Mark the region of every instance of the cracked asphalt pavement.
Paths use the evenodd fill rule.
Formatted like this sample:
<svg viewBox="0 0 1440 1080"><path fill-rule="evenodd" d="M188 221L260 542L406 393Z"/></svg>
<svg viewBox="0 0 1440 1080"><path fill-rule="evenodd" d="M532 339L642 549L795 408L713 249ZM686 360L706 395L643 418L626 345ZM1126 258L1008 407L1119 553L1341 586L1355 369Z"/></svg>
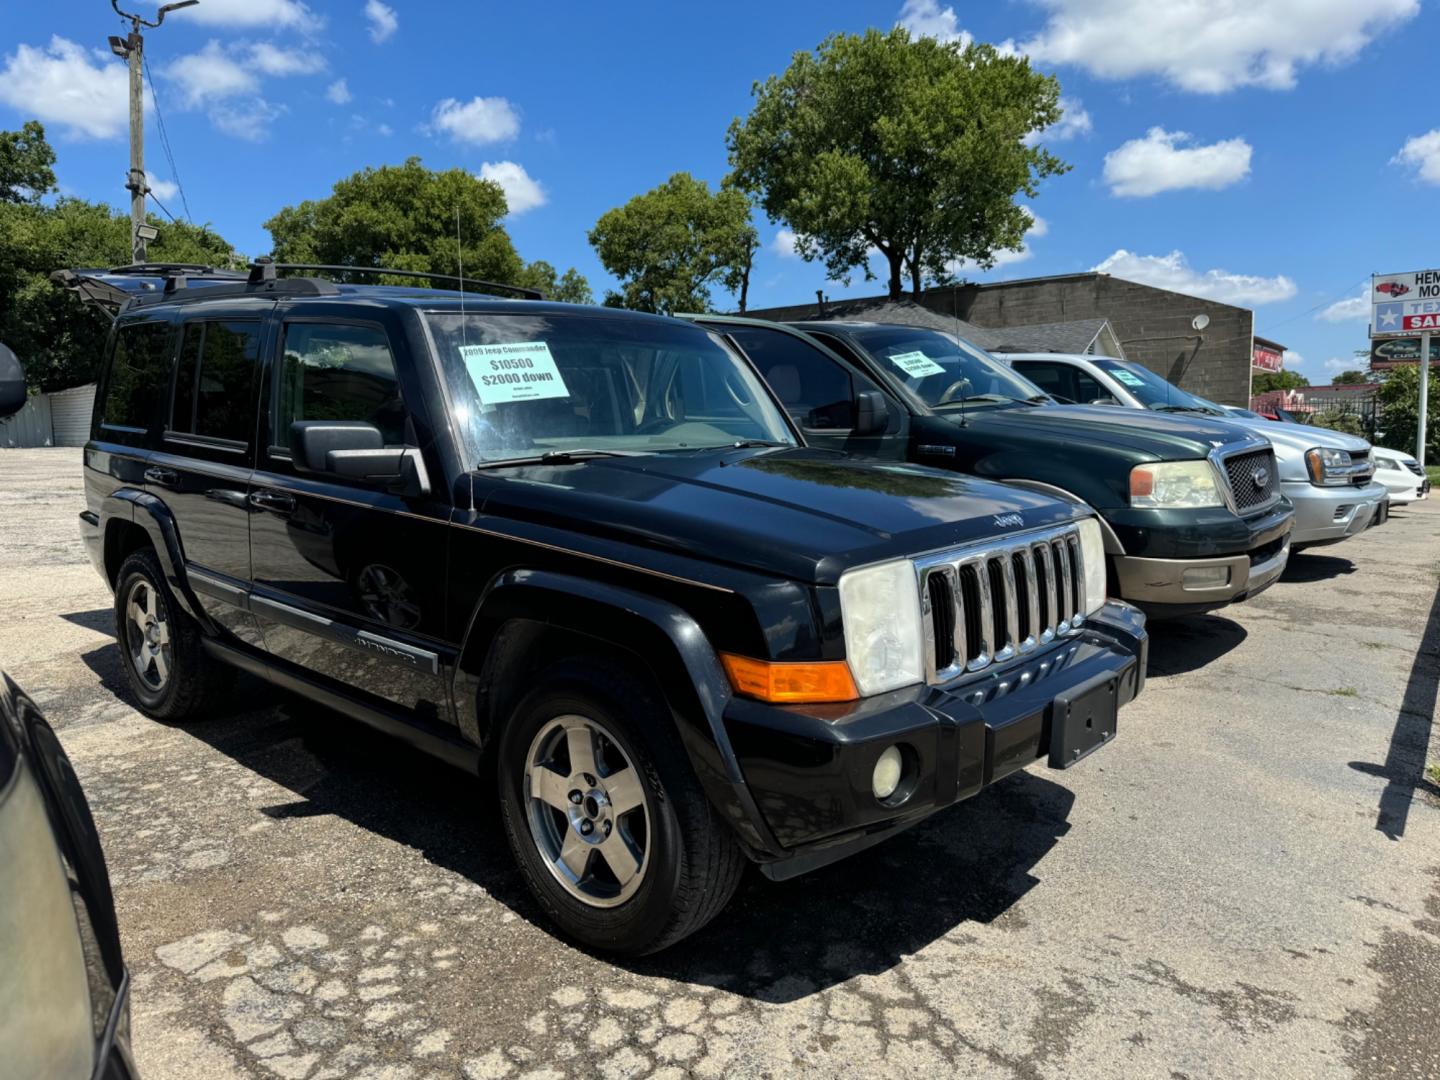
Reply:
<svg viewBox="0 0 1440 1080"><path fill-rule="evenodd" d="M730 909L700 934L656 958L618 964L566 945L541 920L511 864L488 787L310 704L244 679L223 713L189 728L167 727L136 713L124 693L108 592L85 558L75 523L82 499L78 450L0 451L0 662L48 714L83 780L105 844L133 986L134 1047L146 1078L429 1078L694 1076L1265 1077L1440 1077L1440 792L1423 771L1440 757L1435 721L1440 654L1440 502L1397 510L1388 525L1342 545L1293 556L1285 579L1253 603L1154 627L1148 689L1122 713L1116 743L1063 774L1037 765L879 848L784 885L749 876Z"/></svg>

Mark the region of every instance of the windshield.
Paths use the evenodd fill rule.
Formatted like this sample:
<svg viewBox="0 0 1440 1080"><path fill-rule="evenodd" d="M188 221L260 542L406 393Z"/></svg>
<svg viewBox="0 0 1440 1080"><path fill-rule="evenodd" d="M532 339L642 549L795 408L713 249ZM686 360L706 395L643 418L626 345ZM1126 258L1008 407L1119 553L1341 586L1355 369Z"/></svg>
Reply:
<svg viewBox="0 0 1440 1080"><path fill-rule="evenodd" d="M756 374L715 336L697 327L654 320L567 314L470 314L427 312L459 432L472 464L584 451L623 454L729 446L741 441L794 445L796 440Z"/></svg>
<svg viewBox="0 0 1440 1080"><path fill-rule="evenodd" d="M945 410L971 403L1003 405L1019 402L1051 400L1039 387L974 346L953 335L912 327L855 327L850 332L859 343L897 378L913 396L929 408Z"/></svg>
<svg viewBox="0 0 1440 1080"><path fill-rule="evenodd" d="M1225 415L1224 409L1180 389L1141 365L1107 358L1095 358L1091 362L1117 381L1146 408L1159 411L1191 411L1221 416Z"/></svg>

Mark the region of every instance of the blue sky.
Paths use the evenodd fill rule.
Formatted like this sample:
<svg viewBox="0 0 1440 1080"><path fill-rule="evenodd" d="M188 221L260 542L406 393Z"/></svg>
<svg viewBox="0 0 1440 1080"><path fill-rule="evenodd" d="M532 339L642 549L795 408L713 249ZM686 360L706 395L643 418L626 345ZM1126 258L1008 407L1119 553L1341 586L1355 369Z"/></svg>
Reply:
<svg viewBox="0 0 1440 1080"><path fill-rule="evenodd" d="M164 207L181 216L177 171L194 221L208 221L247 255L269 250L262 222L284 205L325 195L336 180L360 168L420 155L431 168L460 167L498 179L511 195L509 229L523 257L581 269L601 295L608 282L584 236L601 213L683 169L717 184L727 169L723 136L731 119L748 111L751 83L783 69L793 51L815 47L828 33L905 24L916 32L1005 43L1060 79L1068 117L1042 138L1074 170L1046 182L1031 207L1038 220L1024 251L976 280L1025 277L1094 269L1255 307L1257 331L1291 346L1290 365L1318 382L1351 363L1351 351L1366 346L1366 308L1358 299L1368 274L1416 269L1440 263L1440 116L1427 93L1440 24L1432 0L1226 0L1184 5L1155 0L1055 0L732 3L722 5L563 3L547 7L450 0L204 0L148 36L148 56L176 165L170 169L148 112L147 164ZM105 0L7 4L7 43L0 43L0 128L43 119L59 156L57 173L65 193L122 205L126 164L124 67L104 45L122 27ZM835 283L790 252L782 226L761 219L752 307L882 291L880 282ZM151 14L156 0L127 0Z"/></svg>

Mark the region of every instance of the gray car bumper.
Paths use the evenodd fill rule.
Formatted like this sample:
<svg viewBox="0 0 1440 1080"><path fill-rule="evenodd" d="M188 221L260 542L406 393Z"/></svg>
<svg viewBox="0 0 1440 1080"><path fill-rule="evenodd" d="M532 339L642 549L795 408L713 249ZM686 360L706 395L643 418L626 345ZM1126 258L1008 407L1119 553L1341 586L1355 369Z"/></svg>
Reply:
<svg viewBox="0 0 1440 1080"><path fill-rule="evenodd" d="M1295 508L1294 527L1291 536L1292 547L1313 546L1337 543L1363 532L1374 520L1376 507L1386 498L1386 487L1372 481L1365 486L1321 487L1302 481L1285 481L1282 486Z"/></svg>

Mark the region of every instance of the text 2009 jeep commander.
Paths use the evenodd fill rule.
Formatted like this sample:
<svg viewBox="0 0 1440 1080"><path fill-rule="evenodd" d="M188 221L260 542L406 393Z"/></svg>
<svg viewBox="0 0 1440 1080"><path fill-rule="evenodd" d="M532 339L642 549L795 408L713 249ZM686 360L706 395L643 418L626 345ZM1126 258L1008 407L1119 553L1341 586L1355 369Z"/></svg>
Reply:
<svg viewBox="0 0 1440 1080"><path fill-rule="evenodd" d="M65 274L67 284L118 309L85 462L84 535L94 562L115 591L116 626L132 691L149 714L170 720L201 713L230 668L244 669L495 780L511 848L540 903L571 936L596 947L634 953L658 949L705 924L729 899L747 857L783 879L874 843L1040 758L1063 768L1112 738L1118 709L1142 688L1147 638L1138 612L1106 600L1101 530L1085 509L1044 495L918 467L856 464L839 453L807 448L759 377L722 335L680 321L610 310L415 288L342 286L258 264L248 277L187 269Z"/></svg>

